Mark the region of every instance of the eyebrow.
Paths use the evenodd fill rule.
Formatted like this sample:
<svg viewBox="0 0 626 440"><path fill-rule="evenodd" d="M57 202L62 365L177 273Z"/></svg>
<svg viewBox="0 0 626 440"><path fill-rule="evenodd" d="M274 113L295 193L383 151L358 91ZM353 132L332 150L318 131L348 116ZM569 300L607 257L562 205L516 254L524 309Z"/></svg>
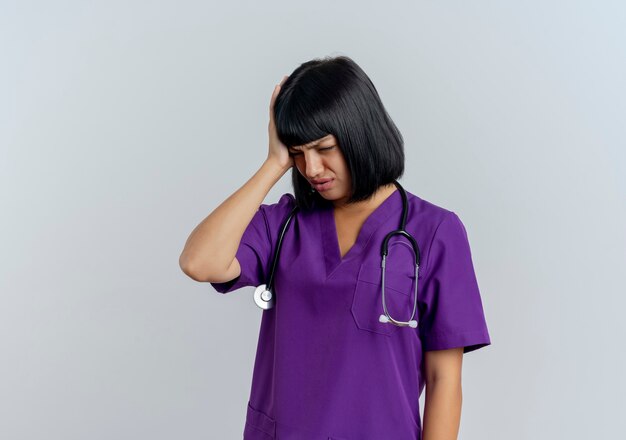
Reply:
<svg viewBox="0 0 626 440"><path fill-rule="evenodd" d="M320 140L307 145L304 145L304 148L309 149L319 145L321 143L326 141L331 140L331 135L326 136ZM299 150L303 148L299 146L291 146L290 149Z"/></svg>

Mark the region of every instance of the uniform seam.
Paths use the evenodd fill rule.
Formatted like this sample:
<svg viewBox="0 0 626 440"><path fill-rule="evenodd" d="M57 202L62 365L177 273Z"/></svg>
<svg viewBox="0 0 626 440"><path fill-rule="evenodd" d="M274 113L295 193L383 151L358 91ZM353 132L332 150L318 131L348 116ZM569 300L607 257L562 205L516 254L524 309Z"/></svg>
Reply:
<svg viewBox="0 0 626 440"><path fill-rule="evenodd" d="M473 330L466 330L458 332L450 331L442 332L444 331L435 332L431 331L427 334L434 338L446 337L463 336L462 335L478 333L485 333L485 329L477 329Z"/></svg>
<svg viewBox="0 0 626 440"><path fill-rule="evenodd" d="M429 272L431 268L430 266L431 260L431 252L432 246L438 233L441 226L446 220L449 217L455 212L449 210L444 217L437 226L433 234L430 242L428 248L428 252L424 272L424 279L430 274Z"/></svg>
<svg viewBox="0 0 626 440"><path fill-rule="evenodd" d="M269 223L270 223L266 213L265 209L270 207L272 205L262 204L259 209L261 210L266 228L266 237L268 241L270 249L268 259L268 267L272 262L273 254L275 250L272 245L272 229ZM295 199L293 195L289 193L285 193L294 203ZM281 196L275 207L279 209L280 200L284 196ZM269 266L265 272L269 273L270 267ZM265 276L269 276L267 273ZM289 203L286 204L289 205Z"/></svg>
<svg viewBox="0 0 626 440"><path fill-rule="evenodd" d="M275 434L268 432L261 428L255 425L250 422L245 422L245 425L253 429L263 433L273 438Z"/></svg>

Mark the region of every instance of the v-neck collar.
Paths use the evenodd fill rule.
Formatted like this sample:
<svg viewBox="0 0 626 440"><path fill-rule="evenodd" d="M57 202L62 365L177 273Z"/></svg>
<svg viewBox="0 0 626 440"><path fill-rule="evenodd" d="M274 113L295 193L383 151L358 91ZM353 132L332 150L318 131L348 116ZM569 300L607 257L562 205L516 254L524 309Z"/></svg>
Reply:
<svg viewBox="0 0 626 440"><path fill-rule="evenodd" d="M334 206L331 204L322 208L319 216L322 240L322 244L327 277L329 277L342 265L348 261L358 257L358 256L366 246L374 232L387 220L392 213L400 211L396 208L402 205L400 190L396 189L373 211L369 215L363 224L355 242L345 255L341 259L340 250L334 214ZM392 228L397 229L400 223L400 216L398 216L398 223Z"/></svg>

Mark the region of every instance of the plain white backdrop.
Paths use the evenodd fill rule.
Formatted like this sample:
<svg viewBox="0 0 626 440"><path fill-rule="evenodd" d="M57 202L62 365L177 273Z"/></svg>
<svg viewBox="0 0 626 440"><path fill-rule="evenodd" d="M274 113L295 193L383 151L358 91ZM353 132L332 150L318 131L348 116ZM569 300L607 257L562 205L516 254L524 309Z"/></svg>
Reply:
<svg viewBox="0 0 626 440"><path fill-rule="evenodd" d="M460 439L615 439L623 432L625 352L626 182L626 8L621 1L267 1L262 2L128 1L0 2L0 389L0 439L241 439L261 315L252 300L252 287L224 295L185 276L177 262L189 232L257 170L266 156L269 101L274 85L301 63L315 57L344 54L353 58L373 80L387 109L404 136L407 161L402 185L414 194L457 213L466 226L493 345L465 355ZM271 204L291 188L288 172L264 201Z"/></svg>

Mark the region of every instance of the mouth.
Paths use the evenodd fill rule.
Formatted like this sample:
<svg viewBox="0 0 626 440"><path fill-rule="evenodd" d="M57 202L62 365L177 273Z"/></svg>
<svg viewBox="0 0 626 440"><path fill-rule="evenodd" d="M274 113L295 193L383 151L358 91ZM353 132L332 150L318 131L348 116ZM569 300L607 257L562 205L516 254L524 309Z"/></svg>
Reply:
<svg viewBox="0 0 626 440"><path fill-rule="evenodd" d="M333 186L334 179L322 179L318 180L312 181L313 186L316 191L320 192L325 191L329 189Z"/></svg>

